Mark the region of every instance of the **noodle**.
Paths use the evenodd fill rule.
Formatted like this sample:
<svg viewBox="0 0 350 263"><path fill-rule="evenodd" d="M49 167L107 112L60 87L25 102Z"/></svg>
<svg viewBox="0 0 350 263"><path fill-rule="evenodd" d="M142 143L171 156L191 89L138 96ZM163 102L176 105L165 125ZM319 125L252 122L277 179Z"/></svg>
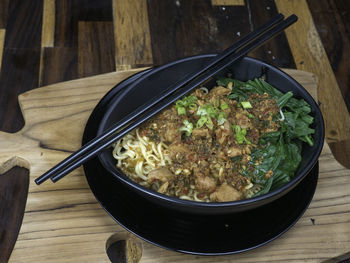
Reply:
<svg viewBox="0 0 350 263"><path fill-rule="evenodd" d="M163 142L157 144L157 145L146 137L140 137L138 129L136 129L135 136L131 133L116 142L113 147L113 156L117 161L117 167L119 168L128 167L129 175L130 175L139 182L142 182L143 185L149 185L147 182L147 176L151 170L155 168L162 167L171 162L167 155L165 151L167 147Z"/></svg>

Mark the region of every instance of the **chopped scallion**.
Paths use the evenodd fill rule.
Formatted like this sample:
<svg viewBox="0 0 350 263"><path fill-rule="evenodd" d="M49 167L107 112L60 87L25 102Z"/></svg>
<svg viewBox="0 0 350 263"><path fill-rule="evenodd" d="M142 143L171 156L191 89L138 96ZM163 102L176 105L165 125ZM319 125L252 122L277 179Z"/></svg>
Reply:
<svg viewBox="0 0 350 263"><path fill-rule="evenodd" d="M185 126L180 127L179 130L180 132L183 131L185 132L186 136L190 136L193 130L193 124L187 120L184 120L183 123Z"/></svg>
<svg viewBox="0 0 350 263"><path fill-rule="evenodd" d="M207 121L208 118L206 116L202 116L197 122L196 126L197 128L201 128Z"/></svg>
<svg viewBox="0 0 350 263"><path fill-rule="evenodd" d="M228 108L229 107L227 103L222 103L220 106L221 110L224 110Z"/></svg>
<svg viewBox="0 0 350 263"><path fill-rule="evenodd" d="M177 109L178 115L186 115L186 111L185 107L178 107Z"/></svg>
<svg viewBox="0 0 350 263"><path fill-rule="evenodd" d="M248 109L253 107L252 106L250 102L248 101L242 101L241 104L244 109Z"/></svg>
<svg viewBox="0 0 350 263"><path fill-rule="evenodd" d="M193 103L189 105L189 109L193 111L195 111L197 108L197 104Z"/></svg>
<svg viewBox="0 0 350 263"><path fill-rule="evenodd" d="M235 139L237 140L238 144L243 144L241 143L246 142L247 144L251 144L251 142L245 137L247 133L247 131L244 127L243 129L238 125L232 125L232 127L235 133Z"/></svg>
<svg viewBox="0 0 350 263"><path fill-rule="evenodd" d="M226 116L224 112L220 112L218 115L217 119L218 125L220 125L224 124L224 123L226 120Z"/></svg>
<svg viewBox="0 0 350 263"><path fill-rule="evenodd" d="M193 110L195 110L194 106L195 108L196 106L195 101L197 101L197 97L192 95L188 96L183 98L184 99L178 100L176 101L175 105L175 109L177 109L179 115L186 115L186 107L188 107Z"/></svg>
<svg viewBox="0 0 350 263"><path fill-rule="evenodd" d="M218 121L218 125L222 125L226 120L226 114L218 109L218 108L208 103L208 104L199 107L196 114L202 117L197 121L196 127L201 127L205 124L209 129L213 129L214 128L214 124L213 123L212 118Z"/></svg>

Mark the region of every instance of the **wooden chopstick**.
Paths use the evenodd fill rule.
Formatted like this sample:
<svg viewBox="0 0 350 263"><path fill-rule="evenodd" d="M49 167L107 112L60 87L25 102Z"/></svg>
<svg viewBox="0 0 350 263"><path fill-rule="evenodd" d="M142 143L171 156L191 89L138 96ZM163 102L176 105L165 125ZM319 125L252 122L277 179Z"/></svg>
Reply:
<svg viewBox="0 0 350 263"><path fill-rule="evenodd" d="M49 178L54 182L60 179L94 156L99 152L110 145L114 142L163 109L192 90L200 84L235 61L239 59L255 48L282 31L297 20L297 16L293 15L281 22L284 16L280 14L242 39L219 55L214 58L208 65L204 66L201 70L194 73L171 86L158 96L138 108L115 125L109 129L100 136L95 138L79 150L68 157L35 180L36 184L40 184ZM146 74L136 81L141 81L149 75Z"/></svg>

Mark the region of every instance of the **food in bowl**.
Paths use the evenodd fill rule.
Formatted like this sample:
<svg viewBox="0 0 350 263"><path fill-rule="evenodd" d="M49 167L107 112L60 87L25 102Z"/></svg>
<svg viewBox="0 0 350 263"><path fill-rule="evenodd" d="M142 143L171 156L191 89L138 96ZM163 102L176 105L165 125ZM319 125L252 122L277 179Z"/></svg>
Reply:
<svg viewBox="0 0 350 263"><path fill-rule="evenodd" d="M310 126L313 122L313 117L309 115L311 108L304 100L294 98L292 92L282 93L262 78L257 78L245 82L229 78L219 78L216 86L211 89L201 87L152 118L114 144L113 155L117 162L116 166L131 179L143 186L163 194L189 200L207 202L227 202L245 199L264 194L282 186L291 180L301 160L302 142L313 145L312 135L315 131Z"/></svg>

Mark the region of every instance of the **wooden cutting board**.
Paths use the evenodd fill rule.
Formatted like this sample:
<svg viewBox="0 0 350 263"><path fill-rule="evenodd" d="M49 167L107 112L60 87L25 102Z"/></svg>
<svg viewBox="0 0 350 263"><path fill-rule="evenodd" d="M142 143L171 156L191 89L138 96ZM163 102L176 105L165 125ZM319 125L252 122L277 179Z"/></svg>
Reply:
<svg viewBox="0 0 350 263"><path fill-rule="evenodd" d="M11 134L0 132L0 175L16 165L29 169L30 173L29 191L23 221L15 247L9 262L85 262L110 262L106 254L106 243L109 238L128 235L99 205L90 190L81 167L54 185L49 181L39 186L34 183L34 179L74 151L79 148L85 124L92 110L105 93L117 83L142 69L111 73L47 86L30 91L19 96L19 101L25 120L25 125L21 131ZM162 249L144 242L141 262L269 262L273 261L282 262L316 262L335 257L350 251L350 197L349 193L350 179L350 171L341 166L334 158L326 144L320 158L320 172L318 184L314 199L305 214L292 229L276 240L260 248L242 254L216 257L201 257L183 254ZM317 80L311 73L293 70L285 70L302 84L316 98Z"/></svg>

